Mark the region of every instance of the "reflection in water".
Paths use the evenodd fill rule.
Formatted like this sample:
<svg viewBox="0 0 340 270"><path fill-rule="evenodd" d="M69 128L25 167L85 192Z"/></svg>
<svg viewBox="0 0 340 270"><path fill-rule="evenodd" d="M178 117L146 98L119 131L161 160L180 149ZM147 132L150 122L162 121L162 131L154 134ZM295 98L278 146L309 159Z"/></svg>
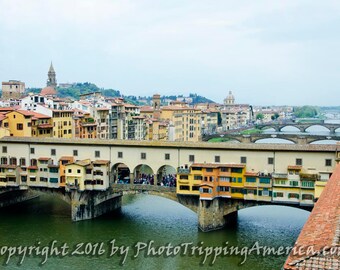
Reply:
<svg viewBox="0 0 340 270"><path fill-rule="evenodd" d="M0 210L0 229L1 233L0 246L32 245L40 241L43 246L56 239L60 244L65 242L72 248L78 243L82 242L99 243L103 242L107 252L101 256L67 256L63 258L54 257L49 259L42 269L115 269L124 268L118 264L123 260L123 256L114 255L110 256L110 241L115 238L115 245L130 248L124 267L130 269L187 269L191 268L212 269L209 265L211 256L203 266L199 267L203 260L203 256L146 256L144 250L137 258L133 258L136 251L134 247L137 242L149 243L152 239L155 247L170 244L174 246L189 242L196 246L225 246L228 241L228 246L251 247L258 241L259 245L276 246L289 246L293 244L307 218L309 213L301 210L288 207L270 206L253 207L239 211L237 226L207 233L200 232L197 228L197 217L195 213L173 201L150 195L124 195L122 210L94 220L73 223L70 219L70 209L68 205L61 201L48 197L43 197L9 208ZM270 256L264 257L251 254L247 259L244 265L238 265L243 260L243 256L219 256L214 264L213 269L279 269L284 263L286 256ZM42 259L38 257L27 257L21 267L16 265L20 257L15 257L5 269L36 269ZM2 262L5 257L0 257Z"/></svg>

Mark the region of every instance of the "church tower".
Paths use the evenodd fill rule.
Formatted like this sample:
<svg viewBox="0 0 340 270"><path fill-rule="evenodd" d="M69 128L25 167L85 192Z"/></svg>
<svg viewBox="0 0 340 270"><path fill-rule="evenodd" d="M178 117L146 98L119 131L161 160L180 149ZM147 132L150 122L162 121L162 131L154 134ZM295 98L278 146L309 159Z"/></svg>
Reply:
<svg viewBox="0 0 340 270"><path fill-rule="evenodd" d="M57 87L56 74L53 67L52 62L51 63L50 68L48 72L48 76L47 85L48 86L55 88Z"/></svg>

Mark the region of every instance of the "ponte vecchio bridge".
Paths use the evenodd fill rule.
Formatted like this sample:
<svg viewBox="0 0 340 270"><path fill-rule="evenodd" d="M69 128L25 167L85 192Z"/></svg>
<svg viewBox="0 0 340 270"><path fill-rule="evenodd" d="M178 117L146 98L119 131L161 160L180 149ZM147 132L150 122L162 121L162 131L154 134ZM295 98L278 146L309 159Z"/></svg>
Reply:
<svg viewBox="0 0 340 270"><path fill-rule="evenodd" d="M204 143L145 141L98 140L88 139L44 139L5 137L0 140L0 207L22 201L36 196L36 191L53 194L70 203L72 211L72 219L76 221L93 218L120 207L122 195L128 193L145 192L175 200L198 214L199 226L203 231L220 228L233 218L238 210L249 206L268 204L281 204L304 208L313 206L314 187L301 187L301 197L305 196L302 201L296 198L296 194L292 197L282 198L282 188L297 189L289 185L285 186L278 181L278 187L274 187L274 179L281 181L285 178L293 177L296 183L297 172L303 177L312 177L314 181L322 179L326 182L340 156L336 145L312 145ZM229 185L226 189L232 196L217 196L208 200L200 196L200 192L205 192L206 188L202 186L205 179L195 181L192 187L188 184L182 184L190 187L182 189L157 185L164 175L188 170L194 164L209 164L229 170L228 177ZM154 185L134 184L134 180L145 173L153 176ZM268 196L264 201L259 199L259 186L253 185L261 182L264 178L268 178L261 190L261 197ZM235 167L242 168L238 177L233 177L233 170L228 169ZM119 184L119 180L125 180L128 184ZM246 183L247 174L252 182ZM180 183L185 183L186 179L180 179ZM251 193L242 193L251 189ZM307 170L302 172L303 167ZM121 172L125 173L123 178Z"/></svg>

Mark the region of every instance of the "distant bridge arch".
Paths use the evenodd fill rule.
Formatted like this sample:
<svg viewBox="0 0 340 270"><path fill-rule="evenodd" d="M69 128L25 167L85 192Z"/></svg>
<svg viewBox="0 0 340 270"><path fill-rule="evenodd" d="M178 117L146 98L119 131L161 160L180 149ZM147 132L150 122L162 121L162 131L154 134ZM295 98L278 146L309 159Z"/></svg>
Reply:
<svg viewBox="0 0 340 270"><path fill-rule="evenodd" d="M297 142L296 140L292 138L293 139L278 137L269 137L265 138L256 138L250 142L255 143L286 143L297 144ZM275 141L275 142L273 141L274 139Z"/></svg>
<svg viewBox="0 0 340 270"><path fill-rule="evenodd" d="M310 128L316 127L321 128L323 128L325 132L326 131L330 132L332 131L329 127L318 124L311 124L308 126L304 127L304 131L307 132L309 131L306 131Z"/></svg>

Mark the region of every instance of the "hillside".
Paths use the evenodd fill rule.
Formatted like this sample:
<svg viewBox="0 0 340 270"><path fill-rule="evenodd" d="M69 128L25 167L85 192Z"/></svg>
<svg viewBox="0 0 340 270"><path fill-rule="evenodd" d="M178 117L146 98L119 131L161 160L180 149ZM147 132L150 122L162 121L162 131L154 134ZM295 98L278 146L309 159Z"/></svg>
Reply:
<svg viewBox="0 0 340 270"><path fill-rule="evenodd" d="M89 93L94 92L101 92L103 96L110 97L123 97L128 102L136 105L140 105L151 104L152 96L135 96L131 95L127 96L123 95L119 90L99 88L98 86L92 83L86 82L84 83L76 83L71 86L66 88L62 87L57 87L57 96L64 98L71 98L77 100L79 99L80 95ZM181 95L161 96L162 100L160 101L164 104L167 104L169 100L177 100L177 98L184 99L185 101L190 100L190 104L205 103L214 103L213 101L202 96L195 94L190 94L188 98ZM27 88L26 93L32 92L36 94L41 92L41 88Z"/></svg>

